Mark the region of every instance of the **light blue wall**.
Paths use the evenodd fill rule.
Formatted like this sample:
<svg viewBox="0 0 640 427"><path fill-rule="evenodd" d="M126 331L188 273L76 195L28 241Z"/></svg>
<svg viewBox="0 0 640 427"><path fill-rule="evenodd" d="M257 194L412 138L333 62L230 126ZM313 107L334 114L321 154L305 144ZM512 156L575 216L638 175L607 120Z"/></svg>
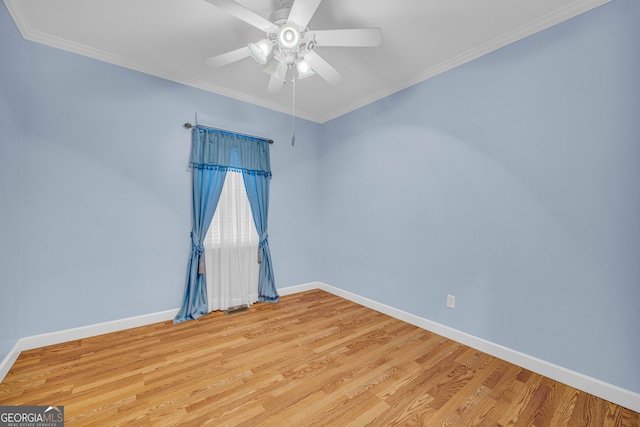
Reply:
<svg viewBox="0 0 640 427"><path fill-rule="evenodd" d="M640 60L638 51L640 4L633 0L617 1L323 125L296 120L296 148L290 147L290 117L230 99L21 40L4 7L0 4L0 56L11 59L0 64L0 202L0 293L0 357L4 357L16 338L176 308L182 298L190 229L189 175L186 169L190 136L180 125L198 112L201 122L276 139L272 149L270 239L278 288L319 280L640 393L640 369L637 363L640 295L639 158ZM444 308L447 293L458 296L456 310Z"/></svg>
<svg viewBox="0 0 640 427"><path fill-rule="evenodd" d="M640 393L640 332L640 43L640 1L618 0L335 120L324 126L321 158L324 262L322 281L502 345ZM447 293L458 297L455 310L445 307Z"/></svg>
<svg viewBox="0 0 640 427"><path fill-rule="evenodd" d="M20 261L21 229L20 212L21 188L21 156L22 92L21 42L14 24L6 11L4 3L0 2L0 51L4 60L0 60L0 296L0 360L8 353L20 336L17 328L20 298Z"/></svg>
<svg viewBox="0 0 640 427"><path fill-rule="evenodd" d="M190 173L187 169L191 134L181 126L198 114L199 122L275 139L271 152L273 176L270 221L270 238L277 287L283 287L316 280L319 274L313 261L314 255L317 175L316 170L318 124L296 120L297 145L292 149L290 116L20 39L3 5L0 10L3 26L2 57L15 59L16 66L2 68L1 90L16 92L0 106L10 116L26 116L22 127L2 128L2 170L3 230L10 238L0 243L4 262L13 267L1 273L3 318L11 316L11 322L2 322L3 340L16 338L177 308L181 304L190 245L191 212ZM5 214L4 199L14 205ZM4 40L4 31L13 40L10 46ZM18 250L20 242L24 247L21 264ZM23 231L19 232L21 210ZM20 138L24 155L20 159ZM12 25L6 31L5 20ZM8 351L5 345L0 358Z"/></svg>

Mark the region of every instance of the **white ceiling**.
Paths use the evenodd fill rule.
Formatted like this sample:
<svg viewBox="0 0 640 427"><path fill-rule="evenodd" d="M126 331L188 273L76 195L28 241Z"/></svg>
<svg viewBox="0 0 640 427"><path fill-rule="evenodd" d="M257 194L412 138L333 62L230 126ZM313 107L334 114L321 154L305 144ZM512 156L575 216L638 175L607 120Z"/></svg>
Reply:
<svg viewBox="0 0 640 427"><path fill-rule="evenodd" d="M379 27L384 35L381 47L372 48L317 47L316 51L345 77L342 84L333 88L317 75L296 82L296 116L322 123L537 32L605 3L609 0L323 0L309 24L310 30ZM204 63L207 58L239 48L263 38L264 33L203 0L4 0L23 37L30 40L287 113L292 112L292 92L290 83L278 94L267 93L268 74L261 72L262 66L249 57L220 69L212 69ZM265 18L277 7L277 0L236 0Z"/></svg>

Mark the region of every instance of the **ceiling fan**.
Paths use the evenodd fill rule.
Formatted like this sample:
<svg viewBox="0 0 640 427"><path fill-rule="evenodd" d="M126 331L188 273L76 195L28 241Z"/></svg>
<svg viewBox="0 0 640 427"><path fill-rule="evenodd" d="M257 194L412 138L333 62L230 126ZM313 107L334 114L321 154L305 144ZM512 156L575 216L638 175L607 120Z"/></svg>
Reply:
<svg viewBox="0 0 640 427"><path fill-rule="evenodd" d="M213 5L265 32L267 37L255 43L250 43L244 47L207 59L207 64L215 69L251 56L260 64L267 64L263 71L270 75L268 92L273 93L281 90L288 74L293 78L301 79L316 73L330 84L337 85L345 78L313 49L317 46L326 47L378 47L382 40L382 31L378 28L362 29L310 30L307 26L322 0L278 0L278 9L266 19L233 0L205 0Z"/></svg>

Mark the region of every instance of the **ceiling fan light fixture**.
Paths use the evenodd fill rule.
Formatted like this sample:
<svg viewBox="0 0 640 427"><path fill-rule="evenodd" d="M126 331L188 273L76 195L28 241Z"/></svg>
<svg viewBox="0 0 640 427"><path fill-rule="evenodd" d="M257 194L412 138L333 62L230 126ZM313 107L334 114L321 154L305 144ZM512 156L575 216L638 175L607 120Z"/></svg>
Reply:
<svg viewBox="0 0 640 427"><path fill-rule="evenodd" d="M266 64L267 58L271 52L273 45L271 41L267 39L263 39L255 43L249 43L248 48L251 55L257 62L261 64Z"/></svg>
<svg viewBox="0 0 640 427"><path fill-rule="evenodd" d="M310 65L305 59L301 59L296 62L297 75L298 79L302 79L308 77L309 77L315 74L315 72Z"/></svg>
<svg viewBox="0 0 640 427"><path fill-rule="evenodd" d="M286 65L282 64L281 62L274 58L269 63L263 70L266 73L272 76L277 77L281 74L281 70L284 68L286 72Z"/></svg>
<svg viewBox="0 0 640 427"><path fill-rule="evenodd" d="M277 35L277 39L279 44L283 49L290 50L294 50L298 48L300 42L301 36L299 30L294 26L290 24L286 24L279 28Z"/></svg>

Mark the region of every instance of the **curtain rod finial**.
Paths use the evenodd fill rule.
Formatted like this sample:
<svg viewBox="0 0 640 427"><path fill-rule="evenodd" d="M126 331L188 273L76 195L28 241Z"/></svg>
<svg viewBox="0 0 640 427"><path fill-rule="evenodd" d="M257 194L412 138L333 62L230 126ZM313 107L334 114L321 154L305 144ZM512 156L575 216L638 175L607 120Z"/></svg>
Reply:
<svg viewBox="0 0 640 427"><path fill-rule="evenodd" d="M186 123L183 126L185 127L183 128L190 129L194 126L190 123Z"/></svg>

